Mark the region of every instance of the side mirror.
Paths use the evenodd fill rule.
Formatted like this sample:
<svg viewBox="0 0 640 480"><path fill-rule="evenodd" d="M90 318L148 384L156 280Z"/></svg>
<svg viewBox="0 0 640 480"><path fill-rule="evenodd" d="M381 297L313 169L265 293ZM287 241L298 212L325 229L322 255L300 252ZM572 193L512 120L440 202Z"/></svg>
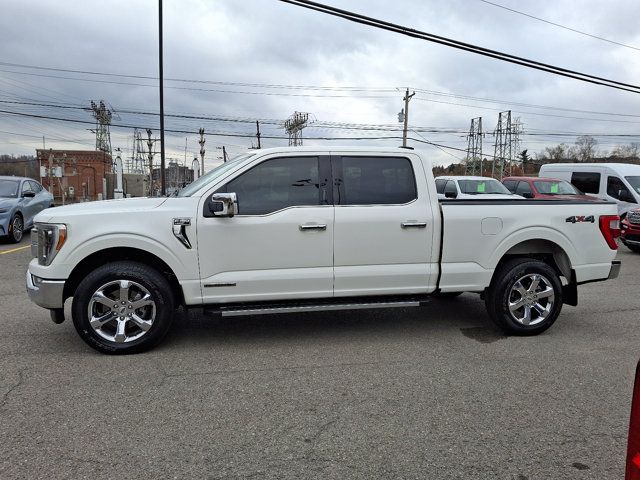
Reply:
<svg viewBox="0 0 640 480"><path fill-rule="evenodd" d="M35 192L31 191L26 191L28 192L23 192L22 196L25 198L31 198L35 197Z"/></svg>
<svg viewBox="0 0 640 480"><path fill-rule="evenodd" d="M457 198L457 192L453 191L454 192L450 191L444 193L446 199L447 198L453 198L453 199Z"/></svg>
<svg viewBox="0 0 640 480"><path fill-rule="evenodd" d="M218 217L232 217L238 213L237 197L235 193L213 193L209 203L209 210L212 215Z"/></svg>
<svg viewBox="0 0 640 480"><path fill-rule="evenodd" d="M525 192L521 195L525 198L528 199L533 199L534 197L533 193L531 192Z"/></svg>

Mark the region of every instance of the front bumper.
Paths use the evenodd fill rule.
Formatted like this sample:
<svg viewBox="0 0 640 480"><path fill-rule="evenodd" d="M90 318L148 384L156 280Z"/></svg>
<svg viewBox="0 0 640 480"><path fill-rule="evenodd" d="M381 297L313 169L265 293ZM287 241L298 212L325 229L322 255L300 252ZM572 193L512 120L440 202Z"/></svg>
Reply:
<svg viewBox="0 0 640 480"><path fill-rule="evenodd" d="M26 272L26 287L30 300L41 307L49 309L60 309L64 307L63 294L65 280L53 280L45 279L35 276L29 271Z"/></svg>

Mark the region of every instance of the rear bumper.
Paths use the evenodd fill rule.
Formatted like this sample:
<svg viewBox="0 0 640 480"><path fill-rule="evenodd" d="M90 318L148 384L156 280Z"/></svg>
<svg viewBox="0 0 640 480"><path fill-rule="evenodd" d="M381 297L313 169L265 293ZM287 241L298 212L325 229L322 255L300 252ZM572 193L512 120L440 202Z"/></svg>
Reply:
<svg viewBox="0 0 640 480"><path fill-rule="evenodd" d="M27 271L26 276L26 287L30 300L41 307L49 309L59 309L64 307L63 295L65 280L54 280L44 279L36 276Z"/></svg>
<svg viewBox="0 0 640 480"><path fill-rule="evenodd" d="M621 261L613 260L615 261L612 261L611 269L609 275L607 279L614 279L618 277L621 266Z"/></svg>

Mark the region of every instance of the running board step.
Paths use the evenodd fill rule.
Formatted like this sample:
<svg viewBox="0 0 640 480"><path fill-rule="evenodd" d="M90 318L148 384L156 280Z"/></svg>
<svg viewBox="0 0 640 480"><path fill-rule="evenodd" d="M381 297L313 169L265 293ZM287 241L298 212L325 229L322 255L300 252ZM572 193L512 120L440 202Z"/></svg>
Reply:
<svg viewBox="0 0 640 480"><path fill-rule="evenodd" d="M330 301L286 303L248 304L242 305L212 306L204 308L206 313L218 314L224 317L252 315L313 312L346 310L392 308L398 308L417 307L425 304L426 298L411 297L413 298L391 299L364 299L360 300L348 299L340 299L343 301Z"/></svg>

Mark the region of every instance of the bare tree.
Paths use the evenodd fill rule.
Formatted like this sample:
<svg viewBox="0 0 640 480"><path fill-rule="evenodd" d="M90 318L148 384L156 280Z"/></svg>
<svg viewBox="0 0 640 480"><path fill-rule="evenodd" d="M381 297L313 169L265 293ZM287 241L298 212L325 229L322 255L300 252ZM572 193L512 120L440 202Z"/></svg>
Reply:
<svg viewBox="0 0 640 480"><path fill-rule="evenodd" d="M611 155L614 157L629 159L640 159L640 143L633 142L627 145L618 145L612 150Z"/></svg>
<svg viewBox="0 0 640 480"><path fill-rule="evenodd" d="M574 146L571 150L571 156L575 158L578 162L588 162L593 160L596 155L597 140L589 135L578 136Z"/></svg>
<svg viewBox="0 0 640 480"><path fill-rule="evenodd" d="M553 147L546 147L540 156L543 159L547 159L552 162L557 162L562 161L567 159L569 155L568 156L569 147L564 142Z"/></svg>

